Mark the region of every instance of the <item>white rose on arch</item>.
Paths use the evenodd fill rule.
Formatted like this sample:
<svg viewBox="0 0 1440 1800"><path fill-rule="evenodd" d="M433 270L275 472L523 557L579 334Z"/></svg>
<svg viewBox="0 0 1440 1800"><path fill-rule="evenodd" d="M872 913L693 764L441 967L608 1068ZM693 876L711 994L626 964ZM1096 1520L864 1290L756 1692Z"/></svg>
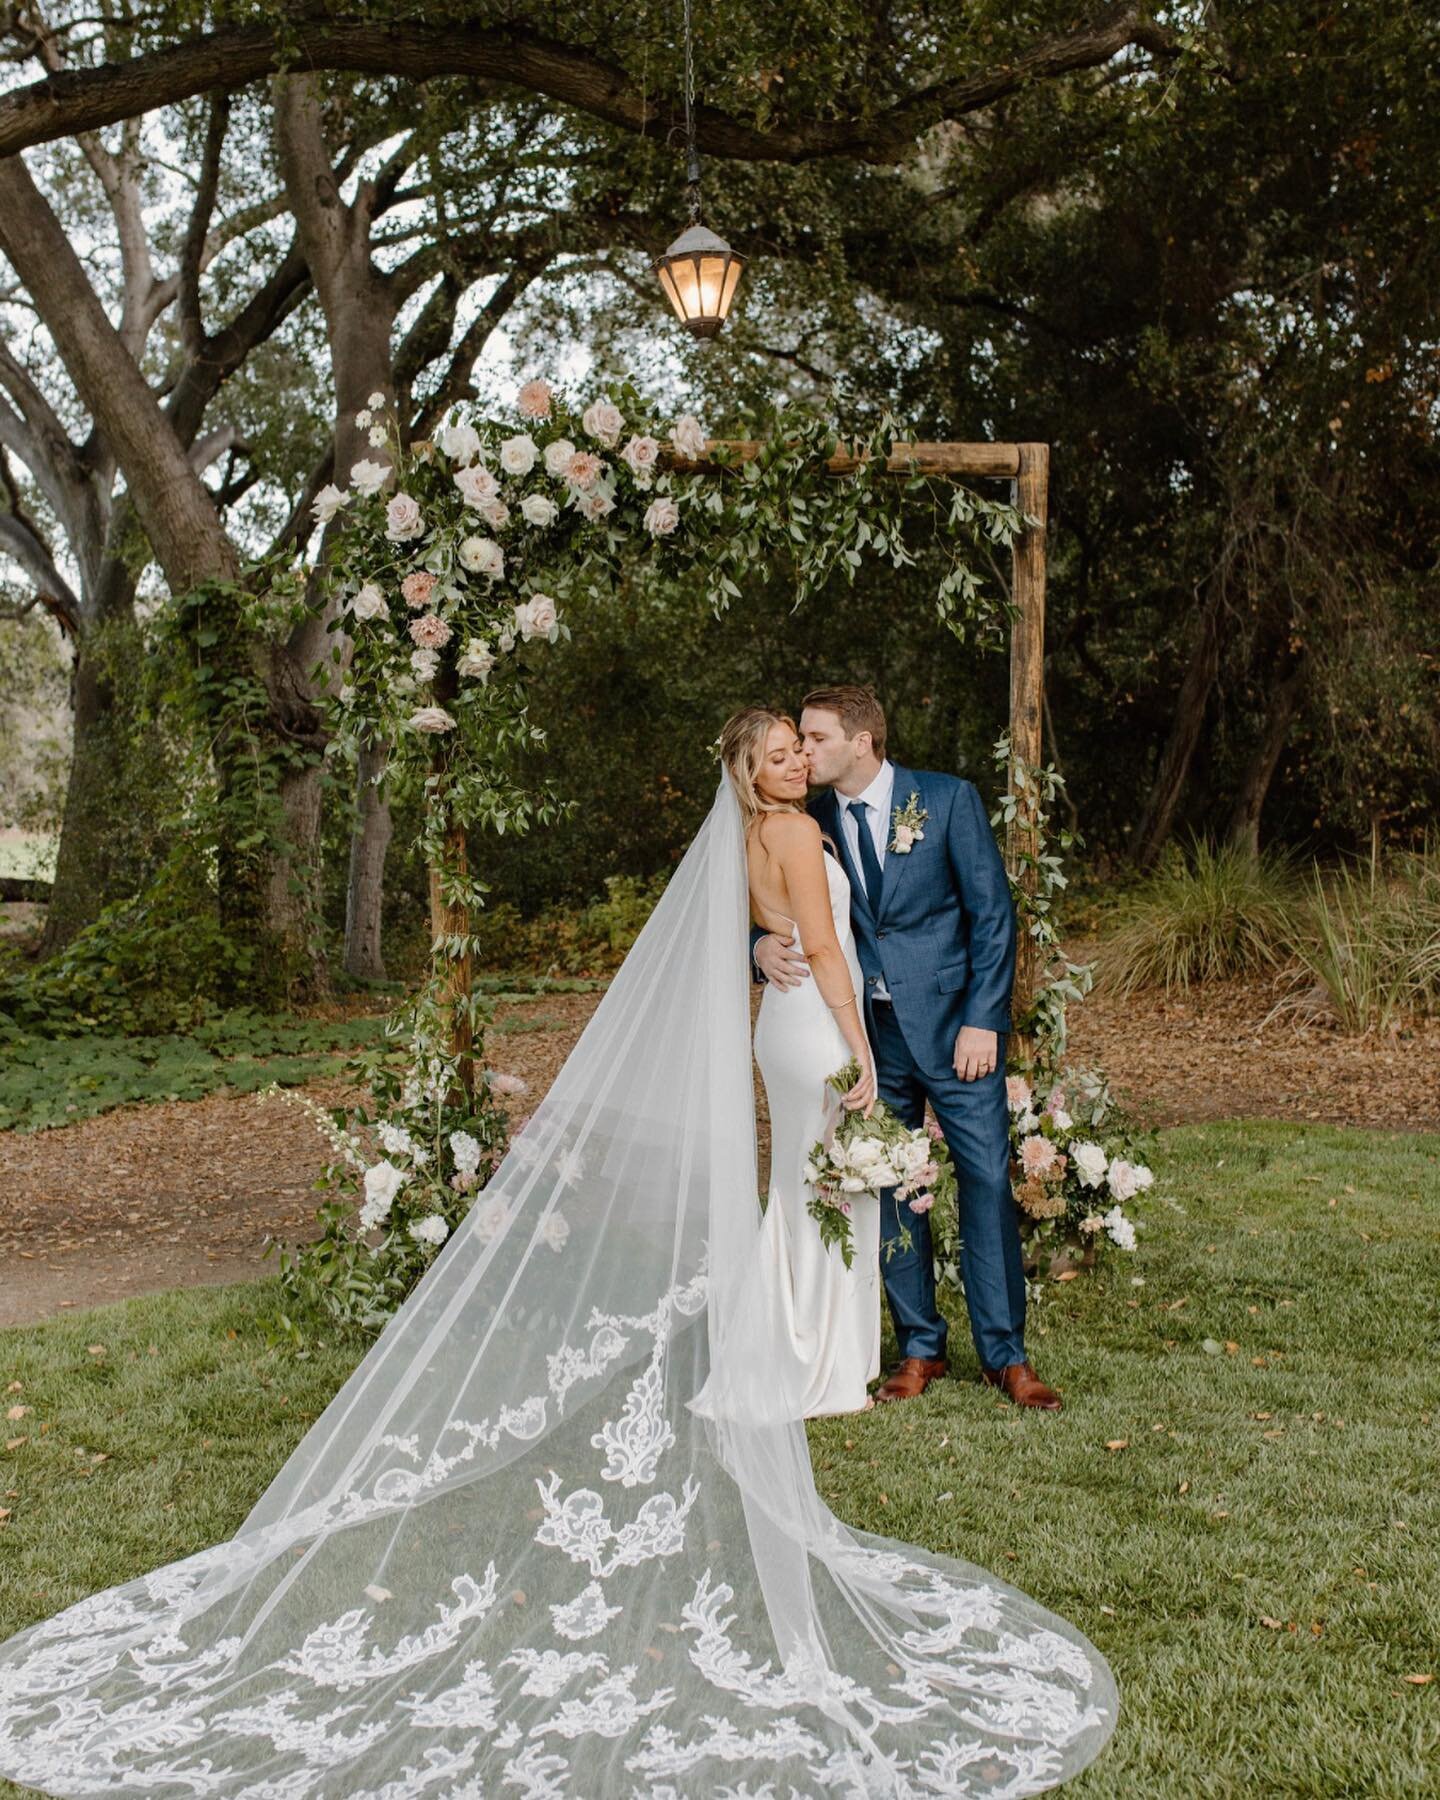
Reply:
<svg viewBox="0 0 1440 1800"><path fill-rule="evenodd" d="M659 537L668 536L676 530L680 521L679 509L675 500L668 496L661 496L649 504L643 517L643 526L652 536Z"/></svg>
<svg viewBox="0 0 1440 1800"><path fill-rule="evenodd" d="M410 728L420 732L435 735L442 734L455 728L456 721L444 708L437 706L421 707L413 712L407 722Z"/></svg>
<svg viewBox="0 0 1440 1800"><path fill-rule="evenodd" d="M598 487L586 492L577 493L574 502L577 508L586 519L592 522L597 522L615 510L615 503L608 493Z"/></svg>
<svg viewBox="0 0 1440 1800"><path fill-rule="evenodd" d="M327 524L349 503L352 497L347 491L340 488L332 483L327 485L320 490L312 504L312 513L319 524Z"/></svg>
<svg viewBox="0 0 1440 1800"><path fill-rule="evenodd" d="M451 461L463 466L473 463L480 453L480 441L479 434L472 425L462 422L446 423L436 435L434 441L441 452Z"/></svg>
<svg viewBox="0 0 1440 1800"><path fill-rule="evenodd" d="M539 494L533 494L525 497L521 502L520 511L527 523L536 528L546 528L554 523L559 513L556 503L547 496Z"/></svg>
<svg viewBox="0 0 1440 1800"><path fill-rule="evenodd" d="M539 455L538 448L531 435L522 433L507 439L500 445L499 458L501 468L509 475L523 477L529 474L534 467Z"/></svg>
<svg viewBox="0 0 1440 1800"><path fill-rule="evenodd" d="M462 655L456 661L456 671L462 677L486 681L497 662L497 656L483 640L471 639Z"/></svg>
<svg viewBox="0 0 1440 1800"><path fill-rule="evenodd" d="M708 438L703 428L692 415L685 415L672 428L671 443L677 454L691 461L704 459L708 450Z"/></svg>
<svg viewBox="0 0 1440 1800"><path fill-rule="evenodd" d="M544 463L547 473L557 480L566 477L571 459L575 455L576 447L569 439L560 438L547 445L543 453Z"/></svg>
<svg viewBox="0 0 1440 1800"><path fill-rule="evenodd" d="M487 502L496 498L499 490L499 483L493 472L480 463L459 469L452 478L467 505L478 510Z"/></svg>
<svg viewBox="0 0 1440 1800"><path fill-rule="evenodd" d="M599 441L606 448L613 449L618 442L625 422L624 417L614 404L606 400L600 400L591 404L582 414L582 425L587 434Z"/></svg>
<svg viewBox="0 0 1440 1800"><path fill-rule="evenodd" d="M497 497L482 503L478 510L480 515L492 530L502 530L510 523L510 511L505 502Z"/></svg>
<svg viewBox="0 0 1440 1800"><path fill-rule="evenodd" d="M464 568L471 573L484 575L492 579L500 579L504 572L504 556L500 546L492 540L472 535L463 540L459 548L459 558Z"/></svg>
<svg viewBox="0 0 1440 1800"><path fill-rule="evenodd" d="M629 468L637 486L644 489L651 485L658 462L660 447L658 440L649 436L634 435L628 441L621 453L621 458Z"/></svg>
<svg viewBox="0 0 1440 1800"><path fill-rule="evenodd" d="M386 537L392 541L407 541L423 535L424 527L423 517L418 502L411 496L402 492L391 497L386 506Z"/></svg>
<svg viewBox="0 0 1440 1800"><path fill-rule="evenodd" d="M390 465L369 459L363 459L351 467L350 478L355 490L364 497L372 497L378 493L391 473Z"/></svg>
<svg viewBox="0 0 1440 1800"><path fill-rule="evenodd" d="M542 637L553 644L559 638L559 618L557 604L552 597L542 593L535 593L526 601L515 606L515 628L520 638L527 643Z"/></svg>
<svg viewBox="0 0 1440 1800"><path fill-rule="evenodd" d="M388 616L389 609L386 600L378 587L372 583L365 583L356 594L350 604L350 610L355 618L366 621Z"/></svg>

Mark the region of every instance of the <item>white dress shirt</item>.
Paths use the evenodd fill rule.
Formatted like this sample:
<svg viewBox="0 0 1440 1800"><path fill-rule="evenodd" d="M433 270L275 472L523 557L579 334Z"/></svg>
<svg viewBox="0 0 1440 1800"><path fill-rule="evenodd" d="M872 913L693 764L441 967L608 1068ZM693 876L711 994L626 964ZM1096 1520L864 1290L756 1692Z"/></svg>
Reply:
<svg viewBox="0 0 1440 1800"><path fill-rule="evenodd" d="M864 792L856 796L846 796L836 791L836 797L841 809L841 824L856 871L861 871L858 824L849 807L857 799L868 806L865 822L871 833L879 866L884 870L889 838L895 775L894 765L887 759L883 761L875 778ZM872 991L874 997L887 1000L891 997L882 977Z"/></svg>

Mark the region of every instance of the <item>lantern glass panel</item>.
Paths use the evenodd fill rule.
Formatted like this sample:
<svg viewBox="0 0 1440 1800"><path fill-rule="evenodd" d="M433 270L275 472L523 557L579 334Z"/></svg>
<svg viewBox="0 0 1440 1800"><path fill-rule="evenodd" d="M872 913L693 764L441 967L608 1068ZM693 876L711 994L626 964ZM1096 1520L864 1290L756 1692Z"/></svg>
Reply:
<svg viewBox="0 0 1440 1800"><path fill-rule="evenodd" d="M686 312L675 283L670 265L662 262L657 267L658 276L663 289L677 316L682 322L686 322Z"/></svg>
<svg viewBox="0 0 1440 1800"><path fill-rule="evenodd" d="M700 313L707 318L719 318L722 314L721 300L728 256L708 254L699 258L699 281Z"/></svg>
<svg viewBox="0 0 1440 1800"><path fill-rule="evenodd" d="M739 258L732 257L725 273L724 284L717 312L722 319L727 317L737 287L742 265Z"/></svg>
<svg viewBox="0 0 1440 1800"><path fill-rule="evenodd" d="M688 256L675 259L670 266L679 298L682 318L688 320L695 318L701 311L696 259Z"/></svg>

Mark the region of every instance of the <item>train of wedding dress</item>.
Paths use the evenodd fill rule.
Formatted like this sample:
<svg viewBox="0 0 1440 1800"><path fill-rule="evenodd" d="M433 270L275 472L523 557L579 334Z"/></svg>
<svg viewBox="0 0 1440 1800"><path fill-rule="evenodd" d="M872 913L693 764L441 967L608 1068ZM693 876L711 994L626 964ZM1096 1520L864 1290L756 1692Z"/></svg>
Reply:
<svg viewBox="0 0 1440 1800"><path fill-rule="evenodd" d="M468 1219L229 1540L77 1603L0 1645L0 1775L55 1796L222 1796L229 1800L477 1800L488 1797L713 1797L1024 1795L1055 1785L1096 1756L1114 1725L1117 1695L1106 1662L1077 1631L979 1568L842 1526L816 1494L802 1419L804 1393L778 1356L762 1396L748 1372L765 1365L766 1314L749 1301L759 1228L748 1004L748 909L739 805L723 779L714 808L573 1054ZM709 1380L707 1417L688 1405ZM946 1478L1003 1485L983 1471Z"/></svg>

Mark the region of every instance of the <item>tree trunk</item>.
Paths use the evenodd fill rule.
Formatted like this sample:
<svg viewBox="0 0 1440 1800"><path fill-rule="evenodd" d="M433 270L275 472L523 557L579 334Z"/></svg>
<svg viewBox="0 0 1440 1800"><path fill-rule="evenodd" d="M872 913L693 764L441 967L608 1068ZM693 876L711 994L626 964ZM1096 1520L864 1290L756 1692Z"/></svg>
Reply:
<svg viewBox="0 0 1440 1800"><path fill-rule="evenodd" d="M1225 585L1217 578L1212 581L1198 621L1196 637L1176 701L1171 729L1131 844L1131 857L1141 869L1151 867L1171 832L1177 808L1200 740L1209 703L1218 674L1220 655L1220 621Z"/></svg>
<svg viewBox="0 0 1440 1800"><path fill-rule="evenodd" d="M1227 834L1233 843L1258 859L1260 844L1260 824L1263 807L1295 718L1308 674L1307 659L1303 656L1274 691L1263 731L1238 790Z"/></svg>
<svg viewBox="0 0 1440 1800"><path fill-rule="evenodd" d="M381 981L385 979L381 934L385 860L393 829L389 807L378 780L386 765L387 746L382 742L364 744L360 752L356 776L356 810L351 836L346 913L344 964L347 973L358 980Z"/></svg>

